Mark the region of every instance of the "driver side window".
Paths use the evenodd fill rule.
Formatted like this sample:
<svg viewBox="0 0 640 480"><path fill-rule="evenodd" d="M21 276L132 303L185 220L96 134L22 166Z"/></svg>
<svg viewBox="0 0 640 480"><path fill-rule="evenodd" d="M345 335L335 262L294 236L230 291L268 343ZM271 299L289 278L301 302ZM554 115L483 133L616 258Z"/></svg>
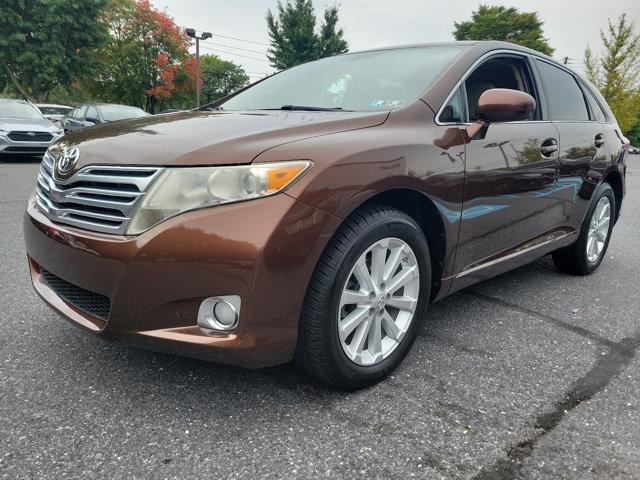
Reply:
<svg viewBox="0 0 640 480"><path fill-rule="evenodd" d="M465 85L470 123L477 120L477 108L480 97L487 90L497 88L518 90L527 93L536 99L536 111L531 114L530 120L540 120L539 104L526 59L514 56L492 57L478 67L465 81Z"/></svg>

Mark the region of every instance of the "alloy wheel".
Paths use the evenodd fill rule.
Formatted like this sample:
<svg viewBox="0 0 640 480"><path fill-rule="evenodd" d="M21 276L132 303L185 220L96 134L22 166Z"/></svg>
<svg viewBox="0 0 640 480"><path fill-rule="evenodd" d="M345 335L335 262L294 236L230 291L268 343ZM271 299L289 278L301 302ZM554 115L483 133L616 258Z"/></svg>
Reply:
<svg viewBox="0 0 640 480"><path fill-rule="evenodd" d="M420 274L415 254L407 243L397 238L389 237L375 242L359 257L352 269L343 288L339 305L337 322L339 337L342 349L349 359L358 365L367 366L374 365L386 359L399 345L409 329L417 307L420 287Z"/></svg>
<svg viewBox="0 0 640 480"><path fill-rule="evenodd" d="M589 262L594 263L598 261L603 251L609 232L609 227L611 219L611 205L608 197L603 196L599 201L595 208L590 221L586 249Z"/></svg>

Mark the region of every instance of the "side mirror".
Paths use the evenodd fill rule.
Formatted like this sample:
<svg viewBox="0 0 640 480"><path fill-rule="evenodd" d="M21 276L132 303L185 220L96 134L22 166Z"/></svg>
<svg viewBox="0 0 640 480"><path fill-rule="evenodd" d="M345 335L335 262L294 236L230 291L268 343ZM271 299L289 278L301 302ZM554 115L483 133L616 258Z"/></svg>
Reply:
<svg viewBox="0 0 640 480"><path fill-rule="evenodd" d="M85 120L88 122L95 124L93 125L100 123L100 120L96 118L91 118L87 117Z"/></svg>
<svg viewBox="0 0 640 480"><path fill-rule="evenodd" d="M521 121L529 119L531 112L535 111L536 105L535 99L530 95L524 92L516 90L494 88L486 91L479 97L477 110L478 114L478 119L491 123L498 122Z"/></svg>
<svg viewBox="0 0 640 480"><path fill-rule="evenodd" d="M530 95L521 91L509 89L494 88L485 91L478 100L477 113L478 120L467 128L467 134L470 139L483 138L490 123L493 123L529 120L531 113L535 111L536 107L536 100Z"/></svg>

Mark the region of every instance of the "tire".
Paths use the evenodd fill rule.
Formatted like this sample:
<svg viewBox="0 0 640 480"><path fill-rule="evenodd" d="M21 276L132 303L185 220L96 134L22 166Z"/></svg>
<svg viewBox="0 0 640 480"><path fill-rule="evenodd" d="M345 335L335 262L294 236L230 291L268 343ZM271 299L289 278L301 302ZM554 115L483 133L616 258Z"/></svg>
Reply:
<svg viewBox="0 0 640 480"><path fill-rule="evenodd" d="M431 275L429 248L424 235L415 220L401 211L388 206L368 206L355 211L339 228L325 249L312 276L301 313L295 362L310 374L336 388L347 390L359 389L379 382L397 366L408 352L417 334L419 323L425 315L430 293ZM356 262L371 261L369 269L373 271L373 249L368 257L371 248L384 250L385 260L376 262L387 268L382 278L391 270L387 281L398 279L398 274L404 272L413 275L418 271L419 277L406 282L406 287L389 292L383 281L375 299L369 293L370 303L343 305L343 290L350 289L359 272L354 271ZM356 340L359 326L353 329L350 346L346 346L349 337L341 338L338 323L356 310L366 316L369 327L366 332L377 330L379 335L364 333L359 336L368 346L352 359L347 355L357 351ZM391 305L398 298L394 293L407 300L408 291L415 300L411 305L415 309L410 321L400 321L409 315ZM403 331L396 331L397 340L387 333L389 326L387 315L396 314L394 324L403 325ZM360 296L366 289L357 282ZM388 351L382 349L383 342ZM375 358L369 351L375 351Z"/></svg>
<svg viewBox="0 0 640 480"><path fill-rule="evenodd" d="M587 275L592 273L598 268L605 256L611 236L616 214L616 209L615 194L611 187L608 183L603 182L596 189L592 196L591 203L581 226L579 237L572 245L553 252L552 256L554 263L559 270L566 273L576 275ZM597 258L590 258L588 253L589 237L595 213L601 201L606 204L607 200L609 205L609 221L606 230L606 236L601 251L597 254Z"/></svg>

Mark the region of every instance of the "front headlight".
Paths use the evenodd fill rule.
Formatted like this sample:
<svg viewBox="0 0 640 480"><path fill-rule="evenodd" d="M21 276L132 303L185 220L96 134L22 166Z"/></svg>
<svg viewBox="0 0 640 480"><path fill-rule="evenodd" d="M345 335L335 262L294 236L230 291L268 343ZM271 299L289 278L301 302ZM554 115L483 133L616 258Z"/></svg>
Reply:
<svg viewBox="0 0 640 480"><path fill-rule="evenodd" d="M196 167L170 168L164 171L154 183L134 215L127 230L127 235L136 235L171 217L187 211L273 195L283 190L308 170L312 166L312 161L287 161L283 162L223 167Z"/></svg>
<svg viewBox="0 0 640 480"><path fill-rule="evenodd" d="M64 130L61 128L52 132L54 136L60 136L64 135Z"/></svg>

